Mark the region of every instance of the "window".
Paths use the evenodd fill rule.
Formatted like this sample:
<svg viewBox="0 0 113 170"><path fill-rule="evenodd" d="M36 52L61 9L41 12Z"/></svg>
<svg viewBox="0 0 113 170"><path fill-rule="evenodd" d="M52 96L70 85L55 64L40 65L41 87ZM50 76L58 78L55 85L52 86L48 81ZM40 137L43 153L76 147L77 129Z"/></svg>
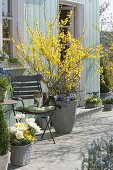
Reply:
<svg viewBox="0 0 113 170"><path fill-rule="evenodd" d="M13 21L12 14L12 0L2 0L2 22L3 38L3 51L6 52L10 57L11 55L11 49L12 47L10 37L12 34L12 19Z"/></svg>
<svg viewBox="0 0 113 170"><path fill-rule="evenodd" d="M76 18L75 17L76 7L66 5L62 5L59 7L60 13L59 21L66 19L68 14L72 11L72 14L69 22L64 26L62 28L65 34L68 32L66 31L70 31L70 32L72 36L72 37L76 37L75 32L76 34L76 25L75 20ZM68 47L68 44L62 44L64 45L64 49L61 53L61 60L63 60L65 55L65 51Z"/></svg>

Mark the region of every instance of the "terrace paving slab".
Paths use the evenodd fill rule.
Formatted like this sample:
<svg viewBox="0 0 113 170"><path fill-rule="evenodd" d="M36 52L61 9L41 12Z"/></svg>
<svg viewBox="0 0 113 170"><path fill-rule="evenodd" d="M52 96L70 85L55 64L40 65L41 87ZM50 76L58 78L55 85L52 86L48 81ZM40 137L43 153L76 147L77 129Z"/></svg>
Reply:
<svg viewBox="0 0 113 170"><path fill-rule="evenodd" d="M84 116L77 116L77 117L72 133L64 135L62 134L56 134L53 129L53 133L55 138L56 144L53 144L53 142L50 138L49 134L46 134L45 138L48 138L48 140L38 141L37 142L34 146L32 150L32 156L31 161L28 165L21 167L12 166L10 163L9 166L8 170L80 170L82 161L83 159L84 153L86 153L87 146L94 138L98 138L102 135L107 136L111 135L113 132L113 111L104 112L102 111L97 112L95 111L93 112L88 112L88 114L85 113Z"/></svg>

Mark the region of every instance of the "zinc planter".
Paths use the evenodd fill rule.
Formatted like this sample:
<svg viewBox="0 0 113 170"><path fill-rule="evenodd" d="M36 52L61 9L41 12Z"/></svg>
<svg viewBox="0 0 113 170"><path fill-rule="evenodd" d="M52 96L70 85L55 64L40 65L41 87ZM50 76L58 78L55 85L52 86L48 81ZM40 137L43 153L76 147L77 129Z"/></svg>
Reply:
<svg viewBox="0 0 113 170"><path fill-rule="evenodd" d="M8 164L10 161L10 153L7 154L2 156L0 156L0 170L7 170L8 166Z"/></svg>
<svg viewBox="0 0 113 170"><path fill-rule="evenodd" d="M104 104L104 111L111 111L113 108L113 104Z"/></svg>
<svg viewBox="0 0 113 170"><path fill-rule="evenodd" d="M21 146L11 146L11 164L14 165L19 166L23 166L29 164L31 157L31 150L32 146L30 143L29 145Z"/></svg>
<svg viewBox="0 0 113 170"><path fill-rule="evenodd" d="M72 101L71 101L69 105L65 105L67 104L64 102L60 102L59 104L61 105L61 109L58 108L57 107L53 116L52 122L56 132L60 134L66 134L71 133L72 130L74 126L76 114L77 102L76 100Z"/></svg>

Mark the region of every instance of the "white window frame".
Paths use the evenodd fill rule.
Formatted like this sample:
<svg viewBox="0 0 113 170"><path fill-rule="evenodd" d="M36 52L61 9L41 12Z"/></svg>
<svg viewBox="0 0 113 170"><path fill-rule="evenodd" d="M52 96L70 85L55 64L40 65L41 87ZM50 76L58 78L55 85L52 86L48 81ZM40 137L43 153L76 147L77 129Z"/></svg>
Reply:
<svg viewBox="0 0 113 170"><path fill-rule="evenodd" d="M13 24L13 15L12 15L12 9L13 9L13 6L12 6L13 1L10 0L9 3L11 3L9 4L10 5L10 9L11 9L11 16L9 15L9 16L2 16L2 23L3 23L3 20L7 19L8 21L11 21L12 23L10 23L10 32L12 36L12 24ZM6 37L3 37L3 34L2 34L2 44L3 44L3 41L8 41L8 42L11 42L11 39ZM12 56L12 50L10 46L10 55ZM2 12L3 12L3 6L2 6ZM3 33L3 32L2 32ZM2 45L3 46L3 45Z"/></svg>
<svg viewBox="0 0 113 170"><path fill-rule="evenodd" d="M2 48L2 1L0 0L0 51Z"/></svg>
<svg viewBox="0 0 113 170"><path fill-rule="evenodd" d="M76 23L75 34L75 38L77 38L81 36L83 32L84 24L84 4L82 3L78 3L72 0L73 1L69 0L59 0L59 4L64 5L66 5L72 7L76 7L76 9L74 13L75 17L75 23L76 21L75 25Z"/></svg>
<svg viewBox="0 0 113 170"><path fill-rule="evenodd" d="M72 37L75 37L77 35L75 34L76 28L75 29L76 25L75 27L74 25L76 21L75 14L76 9L77 11L76 6L72 7L74 6L70 6L66 5L65 7L63 6L61 7L61 11L65 10L63 11L68 10L72 11L72 15L70 19L71 19L70 22L71 22L70 26L63 26L63 28L70 28L70 30ZM74 21L74 19L75 19L75 20Z"/></svg>

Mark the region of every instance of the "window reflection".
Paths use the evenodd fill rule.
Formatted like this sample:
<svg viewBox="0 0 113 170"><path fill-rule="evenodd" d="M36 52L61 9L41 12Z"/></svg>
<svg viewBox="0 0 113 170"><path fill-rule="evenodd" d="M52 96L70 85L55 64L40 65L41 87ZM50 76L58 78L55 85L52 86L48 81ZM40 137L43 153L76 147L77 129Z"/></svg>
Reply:
<svg viewBox="0 0 113 170"><path fill-rule="evenodd" d="M2 0L2 16L5 17L11 17L12 16L11 13L11 1L13 0Z"/></svg>

